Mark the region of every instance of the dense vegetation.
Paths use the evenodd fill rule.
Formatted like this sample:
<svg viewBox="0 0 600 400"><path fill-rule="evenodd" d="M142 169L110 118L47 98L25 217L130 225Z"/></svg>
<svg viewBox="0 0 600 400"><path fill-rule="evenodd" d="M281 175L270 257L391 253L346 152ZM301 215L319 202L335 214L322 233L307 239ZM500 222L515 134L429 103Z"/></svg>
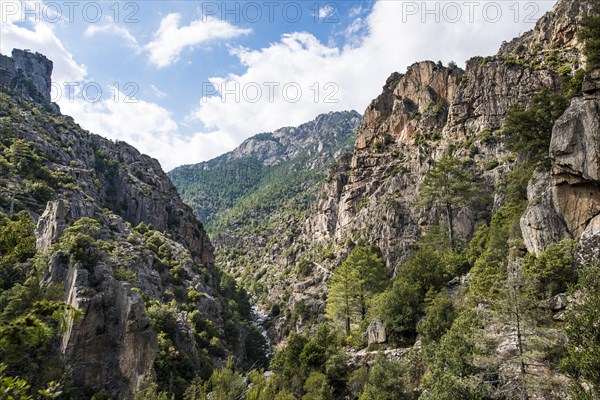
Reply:
<svg viewBox="0 0 600 400"><path fill-rule="evenodd" d="M285 347L272 359L270 375L255 370L248 375L251 385L246 391L239 384L243 374L229 366L218 372L202 388L219 394L228 388L239 388L232 398L242 393L253 399L334 399L346 396L363 400L378 399L466 399L527 398L532 393L561 392L561 383L540 379L540 372L548 369L572 378L574 398L591 399L598 395L598 334L594 322L597 318L597 266L585 266L577 271L574 260L575 242L568 239L549 246L540 255L527 254L518 222L527 205L526 184L536 168L548 168L547 153L553 123L565 109L566 102L561 96L542 91L527 108L514 107L509 112L502 130L495 133L502 136L515 157L506 159L513 164L497 189L505 201L488 221L480 225L470 240L455 240L449 226L452 215L466 205L479 184L472 176L472 163L458 161L448 154L429 171L421 193L422 205L440 205L442 218L423 235L391 281L386 277L378 250L363 244L352 244L345 261L334 272L328 284L327 319L314 334L291 334ZM367 344L363 335L372 318L380 318L385 324L389 346L406 348L401 359L391 359L381 354L372 367L352 365L348 357ZM587 300L558 320L547 304L577 289ZM565 350L561 344L568 340L571 345ZM421 347L412 347L418 338ZM372 345L370 349L376 351L380 345Z"/></svg>
<svg viewBox="0 0 600 400"><path fill-rule="evenodd" d="M340 139L331 132L324 139L320 150L313 149L293 155L288 159L273 165L262 162L251 156L229 159L224 155L206 163L178 168L168 173L183 199L193 207L195 213L204 222L209 233L215 237L226 235L243 236L260 233L284 210L290 213L302 212L308 209L316 197L316 190L324 175L326 165L315 161L320 154L334 153L352 148L353 136L350 131L340 133ZM269 134L260 134L251 140L276 140Z"/></svg>
<svg viewBox="0 0 600 400"><path fill-rule="evenodd" d="M100 262L110 266L112 278L141 295L152 328L158 335L158 352L154 365L156 381L144 383L135 394L135 400L232 400L330 400L346 398L365 400L527 399L548 394L582 400L600 398L600 264L579 264L575 258L577 243L569 238L550 245L538 255L526 253L519 221L528 203L526 186L534 171L548 169L548 149L552 126L576 91L567 84L562 95L542 91L527 107L511 107L502 129L492 134L503 141L513 156L503 160L509 166L496 190L500 200L493 214L479 225L468 239L456 239L453 227L455 214L469 203L479 184L473 177L474 163L458 159L451 151L435 163L423 179L418 206L437 210L437 219L415 243L393 277L389 277L379 250L368 243L347 242L343 254L348 254L329 279L325 314L314 331L290 334L284 346L269 360L267 343L258 328L247 321L252 317L249 297L227 273L214 274L183 251L169 235L143 223L133 227L108 209L72 222L48 254L36 251L33 219L53 195L78 190L72 177L48 167L55 159L15 135L14 127L2 119L0 146L1 194L0 211L0 397L10 399L75 398L110 399L106 390L94 393L72 386L56 350L67 323L82 316L63 301L63 288L45 283L50 256L90 272L92 288L98 285L93 272ZM320 179L320 171L305 170L306 159L301 158L269 168L247 160L212 170L202 184L219 194L219 203L208 203L206 212L223 211L211 224L213 231L248 234L264 230L269 222L254 218L282 209L298 218L315 196L307 189ZM218 315L224 322L220 328L198 309L208 294L197 291L189 279L191 273L213 283L225 302ZM598 18L587 18L583 35L589 70L598 67ZM150 259L163 289L156 297L142 291L137 267ZM375 318L385 325L388 343L367 345L365 330ZM91 172L105 179L115 173L115 163L104 153ZM21 119L23 112L3 93L2 118ZM195 360L179 346L185 334L200 357ZM310 274L314 264L305 259L298 263L298 276ZM553 307L566 299L572 303L569 309ZM192 329L187 333L180 330L183 317ZM231 355L239 356L240 342L244 342L242 361ZM28 113L43 115L39 109L28 106ZM45 116L45 123L55 125L54 116ZM297 304L296 317L305 312ZM550 370L557 380L546 379ZM319 249L327 259L329 249ZM246 275L241 282L257 277Z"/></svg>
<svg viewBox="0 0 600 400"><path fill-rule="evenodd" d="M84 316L82 310L74 310L66 301L64 278L57 278L52 275L77 269L83 277L86 296L103 300L102 309L110 310L110 291L116 287L125 291L128 298L139 298L146 311L146 322L157 335L158 353L153 365L156 376L155 388L181 399L193 379L210 379L216 360L226 358L228 354L237 354L236 364L245 368L267 366L268 345L261 332L251 322L251 310L248 296L229 276L210 265L205 265L168 232L159 231L144 223L133 226L118 214L127 206L114 200L116 177L120 174L130 181L147 179L139 169L152 166L118 162L114 149L119 146L83 131L68 118L47 110L43 104L29 102L5 87L1 89L0 98L0 399L68 398L73 399L110 399L109 392L82 385L75 385L62 348L69 326ZM57 200L86 216L68 213L56 228L61 234L47 251L36 248L35 221L45 209L48 201ZM104 313L92 336L108 335L120 323L114 311ZM208 301L220 306L212 310L203 304ZM148 285L148 273L157 280ZM153 290L152 285L157 283L161 290ZM106 348L108 356L115 348Z"/></svg>

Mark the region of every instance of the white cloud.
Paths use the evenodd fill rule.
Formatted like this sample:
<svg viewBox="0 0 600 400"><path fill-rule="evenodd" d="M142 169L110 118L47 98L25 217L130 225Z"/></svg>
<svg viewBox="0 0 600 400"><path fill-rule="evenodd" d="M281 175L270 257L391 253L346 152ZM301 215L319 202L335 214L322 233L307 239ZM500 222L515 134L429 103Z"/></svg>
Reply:
<svg viewBox="0 0 600 400"><path fill-rule="evenodd" d="M55 33L50 24L41 22L33 25L33 29L31 30L16 24L17 20L1 24L2 28L0 44L0 53L10 55L13 48L26 49L44 54L46 57L53 61L53 81L59 83L79 81L87 75L86 67L76 62L73 56L64 46Z"/></svg>
<svg viewBox="0 0 600 400"><path fill-rule="evenodd" d="M91 24L85 29L84 35L87 37L92 37L100 33L107 34L112 34L122 38L124 41L125 45L133 49L137 52L141 50L141 48L136 38L125 28L116 24L113 21L109 21L103 25Z"/></svg>
<svg viewBox="0 0 600 400"><path fill-rule="evenodd" d="M150 86L155 95L160 98L166 97L167 95L166 93L160 90L153 84L150 85Z"/></svg>
<svg viewBox="0 0 600 400"><path fill-rule="evenodd" d="M283 35L279 41L261 49L236 48L232 52L246 68L242 74L213 77L210 81L217 87L238 88L242 98L237 101L231 93L221 97L204 97L193 114L204 126L222 133L230 143L238 143L258 132L271 131L282 126L296 125L314 118L317 114L334 110L354 109L362 112L371 100L379 94L387 77L394 71L402 72L414 62L425 60L442 60L446 63L452 60L464 65L464 61L473 56L495 54L503 40L509 40L522 32L533 28L533 24L516 23L508 3L502 5L502 19L497 22L488 22L493 14L491 9L487 15L483 13L483 3L473 10L473 22L469 21L469 10L465 8L459 21L435 22L434 16L426 14L424 9L411 16L406 2L381 0L374 4L372 11L363 21L356 19L347 27L346 34L359 33L342 48L331 47L321 42L310 33L296 32ZM295 103L285 100L281 89L288 83L296 83L303 89L303 96ZM254 101L256 85L262 88L262 96L256 103L243 98L244 88ZM274 101L270 101L268 88L264 83L275 82L280 85L274 91ZM336 103L325 103L325 96L332 93L336 86L340 91L332 98ZM539 18L554 2L540 2ZM317 87L320 95L318 101L313 97ZM410 3L420 7L426 3ZM327 87L328 82L336 85ZM444 12L439 4L442 17Z"/></svg>
<svg viewBox="0 0 600 400"><path fill-rule="evenodd" d="M334 7L331 5L327 5L319 9L318 17L321 19L324 19L330 16L334 16L333 15L336 11Z"/></svg>
<svg viewBox="0 0 600 400"><path fill-rule="evenodd" d="M182 51L187 48L191 48L217 40L231 39L237 37L250 34L252 30L239 28L225 21L221 21L212 17L207 17L192 21L188 26L180 26L181 14L177 13L170 13L162 19L158 30L155 34L153 40L144 47L149 52L149 61L160 68L165 67L177 61Z"/></svg>

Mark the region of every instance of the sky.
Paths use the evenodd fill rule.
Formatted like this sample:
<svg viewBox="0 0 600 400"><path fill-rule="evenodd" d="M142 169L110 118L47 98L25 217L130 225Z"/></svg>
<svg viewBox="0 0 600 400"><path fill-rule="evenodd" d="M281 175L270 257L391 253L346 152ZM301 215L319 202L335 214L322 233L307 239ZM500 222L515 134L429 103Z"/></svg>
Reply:
<svg viewBox="0 0 600 400"><path fill-rule="evenodd" d="M284 126L295 126L311 120L321 113L354 109L361 113L380 92L387 77L394 71L403 72L414 62L425 60L455 62L462 67L470 57L494 55L502 43L533 28L536 20L553 7L555 0L531 1L464 1L354 0L332 1L195 1L191 0L101 1L31 1L1 0L0 5L0 53L9 55L13 48L30 49L44 54L54 62L52 97L64 114L72 115L83 128L113 140L123 140L159 160L165 170L210 159L235 148L244 140L258 133L269 132Z"/></svg>

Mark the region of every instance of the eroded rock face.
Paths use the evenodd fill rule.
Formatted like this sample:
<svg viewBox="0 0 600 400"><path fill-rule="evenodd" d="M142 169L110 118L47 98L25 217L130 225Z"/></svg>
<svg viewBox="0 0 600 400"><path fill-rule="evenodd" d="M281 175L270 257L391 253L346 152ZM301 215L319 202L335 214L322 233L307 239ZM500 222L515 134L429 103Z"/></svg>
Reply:
<svg viewBox="0 0 600 400"><path fill-rule="evenodd" d="M70 372L76 394L84 398L97 391L106 390L114 398L129 398L142 381L155 378L154 362L158 353L157 327L152 327L148 306L169 303L177 325L169 335L175 349L189 357L191 375L211 366L197 341L183 303L198 312L195 316L221 330L232 312L218 290L216 270L213 264L213 249L202 225L180 198L174 186L156 161L123 142L113 142L85 131L69 117L61 115L48 101L52 63L39 54L15 51L12 58L0 56L0 84L11 89L3 101L2 116L11 115L7 110L16 110L19 116L7 126L12 142L20 141L40 157L44 170L57 181L44 197L32 195L16 202L15 211L25 210L38 222L35 231L37 251L47 256L49 266L42 283L63 289L63 300L79 313L68 310L60 344L54 349ZM240 336L230 345L225 339L215 338L224 353L212 356L212 362L218 366L230 354L242 363L244 356L244 326L236 324ZM2 185L14 185L14 192L27 193L27 177L16 172L2 178ZM2 207L11 203L9 191L3 190L0 194Z"/></svg>
<svg viewBox="0 0 600 400"><path fill-rule="evenodd" d="M581 241L580 246L588 250L581 250L587 254L584 258L593 258L589 250L595 242L597 217L600 212L600 96L595 89L595 83L600 80L597 72L593 76L587 76L588 86L587 93L582 97L574 98L565 112L556 122L553 130L550 148L552 163L551 174L541 177L537 173L532 179L529 187L543 187L543 193L529 192L530 204L521 222L528 250L537 253L543 250L548 244L556 242L565 237L571 236Z"/></svg>
<svg viewBox="0 0 600 400"><path fill-rule="evenodd" d="M591 243L597 241L598 227L597 218L600 213L600 96L597 91L582 97L573 99L569 107L556 123L553 132L550 151L553 162L553 181L556 188L555 205L557 209L563 216L570 230L577 239L581 239L582 248L589 248ZM596 81L600 81L599 77L596 73ZM591 258L591 253L583 258ZM584 249L584 253L590 252Z"/></svg>
<svg viewBox="0 0 600 400"><path fill-rule="evenodd" d="M569 107L556 123L553 132L550 150L554 165L554 175L563 174L574 175L584 180L600 182L600 144L598 137L600 130L600 103L597 96L593 95L573 99Z"/></svg>
<svg viewBox="0 0 600 400"><path fill-rule="evenodd" d="M13 49L11 57L0 55L0 69L2 69L0 76L0 86L8 86L13 88L29 99L37 98L39 95L48 102L50 100L51 84L51 77L53 66L53 62L40 53L32 53L29 51L17 49ZM29 79L33 87L29 87L25 80Z"/></svg>
<svg viewBox="0 0 600 400"><path fill-rule="evenodd" d="M521 230L526 247L531 252L537 254L541 252L549 245L571 236L571 234L563 218L556 210L554 204L554 187L550 173L543 171L537 170L534 174L529 183L527 193L528 193L529 205L522 217L520 221Z"/></svg>
<svg viewBox="0 0 600 400"><path fill-rule="evenodd" d="M97 264L91 273L80 265L69 265L65 284L68 303L83 312L82 320L69 324L63 337L61 349L69 363L73 368L73 380L76 385L99 389L105 387L109 381L112 393L120 398L130 398L133 389L138 387L145 379L152 379L154 375L153 365L158 349L156 333L150 326L150 322L145 312L144 302L140 294L131 290L131 285L114 279L109 265ZM100 287L90 292L90 286L95 286L89 279L96 280L101 279Z"/></svg>
<svg viewBox="0 0 600 400"><path fill-rule="evenodd" d="M509 108L514 105L527 105L532 98L546 88L552 91L558 91L561 86L561 78L554 72L547 69L538 70L522 65L510 63L499 56L488 59L478 57L468 60L465 75L455 98L450 107L448 122L444 134L448 139L458 139L478 133L485 129L495 130L499 129Z"/></svg>
<svg viewBox="0 0 600 400"><path fill-rule="evenodd" d="M593 2L576 0L558 1L552 12L546 14L540 18L534 29L511 41L502 45L499 54L515 54L537 50L547 50L561 48L571 48L578 47L580 44L577 38L577 25L585 15L589 15L593 6Z"/></svg>
<svg viewBox="0 0 600 400"><path fill-rule="evenodd" d="M382 320L375 318L370 324L367 330L368 341L368 345L385 343L387 340L385 326Z"/></svg>
<svg viewBox="0 0 600 400"><path fill-rule="evenodd" d="M373 145L383 144L393 141L404 144L413 144L417 132L425 133L436 130L440 131L446 121L446 112L456 93L464 71L459 68L447 68L429 61L412 64L405 74L393 73L388 79L383 89L383 93L368 106L356 136L355 148L358 153ZM380 141L375 144L374 140Z"/></svg>
<svg viewBox="0 0 600 400"><path fill-rule="evenodd" d="M582 234L578 245L577 256L577 262L581 265L585 265L594 262L600 261L600 216L595 216L587 226L585 231Z"/></svg>

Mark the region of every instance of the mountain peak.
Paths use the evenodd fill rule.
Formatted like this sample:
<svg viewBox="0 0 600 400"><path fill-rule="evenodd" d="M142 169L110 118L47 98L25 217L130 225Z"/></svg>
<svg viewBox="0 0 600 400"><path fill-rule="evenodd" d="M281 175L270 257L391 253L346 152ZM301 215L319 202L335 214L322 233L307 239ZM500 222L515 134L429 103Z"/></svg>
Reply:
<svg viewBox="0 0 600 400"><path fill-rule="evenodd" d="M41 100L50 101L51 83L51 77L54 63L42 54L38 53L34 53L28 50L13 49L10 57L0 54L0 86L5 86L16 91L29 100Z"/></svg>
<svg viewBox="0 0 600 400"><path fill-rule="evenodd" d="M503 55L526 53L534 53L543 50L578 48L582 44L578 41L577 34L580 27L579 23L585 17L593 14L593 7L598 4L598 0L558 0L551 11L547 13L539 19L533 29L514 39L509 42L504 42L501 47L498 54Z"/></svg>
<svg viewBox="0 0 600 400"><path fill-rule="evenodd" d="M253 158L264 165L276 165L292 158L311 147L320 148L319 143L342 139L357 126L362 116L357 111L342 111L320 114L314 119L297 127L284 127L269 133L261 133L246 140L237 148L224 156L226 160L230 160L246 158Z"/></svg>

